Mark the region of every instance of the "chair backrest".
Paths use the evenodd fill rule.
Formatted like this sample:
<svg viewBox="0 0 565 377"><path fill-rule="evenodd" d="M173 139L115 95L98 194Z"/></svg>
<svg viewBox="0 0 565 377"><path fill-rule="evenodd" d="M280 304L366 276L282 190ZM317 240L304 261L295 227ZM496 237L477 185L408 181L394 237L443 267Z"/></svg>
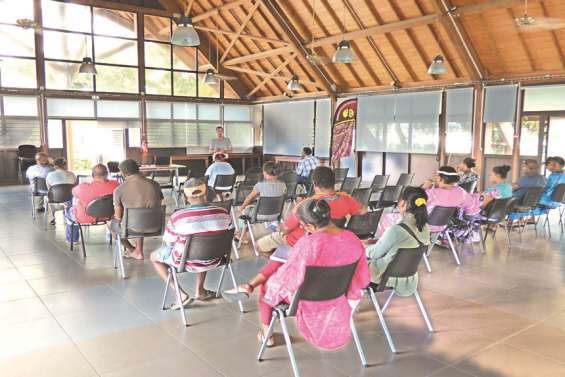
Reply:
<svg viewBox="0 0 565 377"><path fill-rule="evenodd" d="M233 199L233 206L238 206L242 204L247 196L253 191L254 185L254 184L247 182L242 182L237 186L236 191L236 193Z"/></svg>
<svg viewBox="0 0 565 377"><path fill-rule="evenodd" d="M347 176L349 168L335 168L334 171L335 176L335 180L336 184L341 182L344 181Z"/></svg>
<svg viewBox="0 0 565 377"><path fill-rule="evenodd" d="M378 286L379 286L379 290L384 290L387 282L389 278L400 278L413 276L417 271L424 254L429 246L423 245L416 248L402 248L398 249L396 254L392 261L390 262L382 276Z"/></svg>
<svg viewBox="0 0 565 377"><path fill-rule="evenodd" d="M286 198L294 198L295 196L298 183L297 184L298 178L296 172L288 170L286 170L281 173L278 177L279 180L285 183L286 187Z"/></svg>
<svg viewBox="0 0 565 377"><path fill-rule="evenodd" d="M216 191L212 188L211 187L207 187L207 200L208 202L212 202L216 200L217 200L217 195Z"/></svg>
<svg viewBox="0 0 565 377"><path fill-rule="evenodd" d="M253 184L263 180L263 176L262 167L258 166L259 167L254 167L249 169L245 172L245 176L244 181L249 183L253 183Z"/></svg>
<svg viewBox="0 0 565 377"><path fill-rule="evenodd" d="M95 199L88 204L85 210L86 214L92 217L96 218L95 222L106 221L112 218L114 211L113 200L113 196L110 194Z"/></svg>
<svg viewBox="0 0 565 377"><path fill-rule="evenodd" d="M439 226L444 226L448 225L450 221L457 213L458 209L457 207L453 207L435 206L429 215L428 220L428 225Z"/></svg>
<svg viewBox="0 0 565 377"><path fill-rule="evenodd" d="M375 175L373 179L371 184L371 188L375 191L379 190L383 190L388 182L390 176L388 175Z"/></svg>
<svg viewBox="0 0 565 377"><path fill-rule="evenodd" d="M34 159L35 158L35 154L38 152L38 148L34 145L29 145L23 144L25 145L19 145L17 151L17 156L20 158Z"/></svg>
<svg viewBox="0 0 565 377"><path fill-rule="evenodd" d="M520 205L530 207L535 206L539 201L545 189L544 187L532 187L527 189L525 194L523 196L520 201Z"/></svg>
<svg viewBox="0 0 565 377"><path fill-rule="evenodd" d="M404 186L398 185L394 186L386 186L382 193L380 200L382 201L393 202L398 202L402 193Z"/></svg>
<svg viewBox="0 0 565 377"><path fill-rule="evenodd" d="M229 213L231 212L232 202L232 200L225 200L221 201L213 201L209 202L209 204L215 206L223 208Z"/></svg>
<svg viewBox="0 0 565 377"><path fill-rule="evenodd" d="M219 188L233 188L236 178L235 174L232 174L228 175L216 175L214 185L213 187L217 192ZM223 190L225 189L220 189Z"/></svg>
<svg viewBox="0 0 565 377"><path fill-rule="evenodd" d="M285 196L280 196L276 197L259 197L256 205L253 210L252 221L253 223L257 221L257 216L271 217L275 217L276 214L279 221L282 216L282 213L285 201Z"/></svg>
<svg viewBox="0 0 565 377"><path fill-rule="evenodd" d="M565 183L563 183L556 186L552 195L552 200L558 202L565 203Z"/></svg>
<svg viewBox="0 0 565 377"><path fill-rule="evenodd" d="M347 224L346 229L354 233L359 237L370 237L374 236L377 230L378 225L383 212L382 208L377 210L369 212L363 215L355 215L350 218Z"/></svg>
<svg viewBox="0 0 565 377"><path fill-rule="evenodd" d="M32 179L33 194L36 195L43 195L47 194L48 190L45 177L44 178L37 177Z"/></svg>
<svg viewBox="0 0 565 377"><path fill-rule="evenodd" d="M124 215L122 221L122 233L121 235L123 239L138 237L150 237L162 235L165 227L165 222L166 206L161 206L156 208L125 208Z"/></svg>
<svg viewBox="0 0 565 377"><path fill-rule="evenodd" d="M367 207L369 203L373 190L370 186L369 188L358 188L354 189L351 195L352 197L364 207Z"/></svg>
<svg viewBox="0 0 565 377"><path fill-rule="evenodd" d="M346 295L348 291L358 262L355 262L351 264L339 266L326 266L322 267L318 266L307 266L303 282L298 289L293 298L289 310L289 315L292 316L296 314L298 304L301 300L310 301L328 301Z"/></svg>
<svg viewBox="0 0 565 377"><path fill-rule="evenodd" d="M465 190L465 191L469 193L473 193L474 192L477 185L478 181L469 181L467 182L458 184L458 186Z"/></svg>
<svg viewBox="0 0 565 377"><path fill-rule="evenodd" d="M332 219L332 222L338 227L344 229L346 225L347 221L347 217L341 217L343 218L336 219Z"/></svg>
<svg viewBox="0 0 565 377"><path fill-rule="evenodd" d="M118 173L120 172L119 167L119 162L115 161L108 161L107 164L107 166L109 173Z"/></svg>
<svg viewBox="0 0 565 377"><path fill-rule="evenodd" d="M489 203L487 207L484 211L484 215L489 222L499 222L504 220L509 212L516 202L516 198L511 197L509 198L499 199L495 199Z"/></svg>
<svg viewBox="0 0 565 377"><path fill-rule="evenodd" d="M406 186L410 185L414 177L414 173L401 173L399 177L396 184L398 186Z"/></svg>
<svg viewBox="0 0 565 377"><path fill-rule="evenodd" d="M358 188L361 182L361 177L346 177L343 181L340 190L341 191L351 195L352 194L354 190Z"/></svg>
<svg viewBox="0 0 565 377"><path fill-rule="evenodd" d="M187 237L183 254L179 265L176 270L180 273L185 272L186 261L192 260L207 261L222 257L225 257L227 261L230 257L232 247L232 243L234 235L234 228L217 233L204 235L194 235Z"/></svg>
<svg viewBox="0 0 565 377"><path fill-rule="evenodd" d="M73 197L72 190L76 185L70 184L56 184L58 185L51 186L48 191L47 196L49 203L63 203L71 201Z"/></svg>

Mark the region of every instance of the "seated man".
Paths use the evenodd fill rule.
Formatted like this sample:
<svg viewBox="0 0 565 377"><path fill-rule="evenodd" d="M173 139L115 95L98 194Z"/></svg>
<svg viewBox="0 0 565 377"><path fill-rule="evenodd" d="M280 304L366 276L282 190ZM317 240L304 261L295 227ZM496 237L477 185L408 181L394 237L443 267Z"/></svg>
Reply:
<svg viewBox="0 0 565 377"><path fill-rule="evenodd" d="M109 173L107 167L102 164L96 164L92 170L92 175L93 181L90 183L82 183L73 188L73 205L65 210L65 216L71 223L67 225L67 241L78 241L77 229L72 229L72 222L84 224L92 223L97 220L86 213L86 207L94 200L107 195L111 195L118 186L118 182L114 180L108 180Z"/></svg>
<svg viewBox="0 0 565 377"><path fill-rule="evenodd" d="M119 166L120 171L124 178L124 182L115 189L113 193L114 209L114 219L109 226L114 235L120 232L120 225L124 212L125 208L157 208L162 205L163 195L160 187L158 183L145 177L139 173L139 164L130 158L121 162ZM139 260L144 260L143 249L143 238L138 238L135 248L128 240L121 240L128 253L124 253L124 257Z"/></svg>
<svg viewBox="0 0 565 377"><path fill-rule="evenodd" d="M174 212L171 216L166 228L163 239L165 245L151 254L151 260L160 277L166 282L168 275L168 266L178 267L183 254L187 237L193 235L202 235L214 233L232 228L231 215L223 208L207 204L206 185L202 179L192 178L184 184L184 193L190 207ZM203 261L196 261L192 260L186 262L186 270L193 272L198 272L196 286L196 300L205 300L211 298L215 293L205 289L204 284L207 271L218 266L222 260L218 259ZM192 302L192 298L184 291L180 291L183 307ZM171 281L171 289L176 289ZM172 308L176 309L178 305L174 304Z"/></svg>
<svg viewBox="0 0 565 377"><path fill-rule="evenodd" d="M67 162L65 158L60 157L55 159L53 163L55 170L48 173L46 177L46 183L48 188L56 185L63 184L70 184L74 185L77 181L75 174L67 170ZM55 212L64 210L63 204L50 204L51 215L51 219L50 224L55 226Z"/></svg>
<svg viewBox="0 0 565 377"><path fill-rule="evenodd" d="M308 147L304 147L302 151L302 157L298 164L296 169L297 179L297 184L303 184L307 183L311 172L321 164L318 158L312 155L312 149Z"/></svg>
<svg viewBox="0 0 565 377"><path fill-rule="evenodd" d="M530 188L537 187L545 187L546 183L546 178L540 174L540 168L537 160L528 159L523 162L522 168L522 177L519 178L518 181L512 184L513 196L519 199L523 197Z"/></svg>
<svg viewBox="0 0 565 377"><path fill-rule="evenodd" d="M30 166L26 171L26 176L30 183L30 190L33 191L34 190L33 183L34 178L46 178L49 172L53 171L53 167L49 165L49 159L47 154L43 152L38 152L35 156L36 165ZM34 199L34 203L35 209L39 212L44 212L44 202L43 197L37 196L32 199Z"/></svg>
<svg viewBox="0 0 565 377"><path fill-rule="evenodd" d="M213 155L214 162L206 169L205 175L208 179L208 186L213 188L215 184L217 175L231 175L235 174L235 171L229 162L224 161L228 156L222 152L218 152ZM223 187L217 187L220 189L224 189ZM229 190L229 188L224 188Z"/></svg>
<svg viewBox="0 0 565 377"><path fill-rule="evenodd" d="M367 210L360 205L354 198L345 193L335 191L335 175L331 168L324 166L320 166L315 169L312 174L312 180L314 187L314 195L310 198L317 199L324 199L330 206L330 214L332 220L341 220L347 216L367 214ZM304 201L297 204L281 225L280 230L259 239L257 243L258 250L263 253L269 253L281 246L288 247L292 247L305 233L301 225L297 214L297 210Z"/></svg>

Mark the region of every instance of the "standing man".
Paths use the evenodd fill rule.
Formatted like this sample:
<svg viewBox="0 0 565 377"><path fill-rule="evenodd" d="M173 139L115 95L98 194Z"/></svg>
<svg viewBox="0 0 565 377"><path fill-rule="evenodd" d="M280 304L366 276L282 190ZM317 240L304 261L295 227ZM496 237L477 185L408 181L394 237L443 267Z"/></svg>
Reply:
<svg viewBox="0 0 565 377"><path fill-rule="evenodd" d="M297 179L297 184L307 184L310 174L314 169L320 165L320 162L318 158L312 155L312 149L308 147L304 147L302 151L301 158L296 169Z"/></svg>
<svg viewBox="0 0 565 377"><path fill-rule="evenodd" d="M224 153L232 153L232 148L231 139L224 137L224 129L219 125L216 129L216 138L211 140L209 147L209 153L215 153L219 152Z"/></svg>
<svg viewBox="0 0 565 377"><path fill-rule="evenodd" d="M47 154L43 152L38 152L35 156L36 165L30 166L26 171L26 176L30 183L30 188L32 192L34 189L33 184L34 186L33 180L36 178L46 178L47 176L53 169L49 164L49 160ZM44 212L44 198L41 196L35 196L33 197L35 209L39 212Z"/></svg>
<svg viewBox="0 0 565 377"><path fill-rule="evenodd" d="M139 172L139 166L137 162L131 159L123 160L119 165L119 169L125 180L122 184L115 189L113 193L114 211L114 218L110 224L110 228L114 235L121 231L121 220L123 216L125 208L157 208L162 205L163 195L160 187L158 183L143 176ZM138 238L135 248L128 240L122 240L123 245L126 249L125 258L140 260L144 260L143 249L143 238Z"/></svg>

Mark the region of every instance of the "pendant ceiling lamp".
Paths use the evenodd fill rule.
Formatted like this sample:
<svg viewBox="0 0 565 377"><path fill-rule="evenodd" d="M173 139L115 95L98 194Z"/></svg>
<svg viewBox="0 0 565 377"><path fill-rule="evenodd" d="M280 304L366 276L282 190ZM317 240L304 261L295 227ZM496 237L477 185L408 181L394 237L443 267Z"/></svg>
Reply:
<svg viewBox="0 0 565 377"><path fill-rule="evenodd" d="M192 20L189 16L189 14L193 1L191 0L187 5L185 10L185 14L179 17L174 19L177 25L177 28L173 32L171 36L171 44L186 47L196 47L200 45L200 39L198 34L194 28Z"/></svg>
<svg viewBox="0 0 565 377"><path fill-rule="evenodd" d="M294 92L299 91L301 90L301 86L299 80L298 75L294 74L291 79L288 83L287 88L288 91Z"/></svg>
<svg viewBox="0 0 565 377"><path fill-rule="evenodd" d="M332 62L338 64L349 64L353 62L355 58L355 56L351 48L351 42L343 38L341 42L338 45L335 53L333 57ZM346 29L346 5L344 0L343 5L343 32L345 35Z"/></svg>
<svg viewBox="0 0 565 377"><path fill-rule="evenodd" d="M439 75L447 73L447 68L444 63L444 57L440 55L439 55L435 57L433 61L430 65L427 73L431 75Z"/></svg>
<svg viewBox="0 0 565 377"><path fill-rule="evenodd" d="M84 58L83 58L81 63L79 67L79 71L78 72L82 74L87 74L96 75L97 71L94 63L92 59L93 58L88 57L88 52ZM86 35L85 37L85 46L87 52L88 50L88 41Z"/></svg>
<svg viewBox="0 0 565 377"><path fill-rule="evenodd" d="M203 82L207 85L217 85L219 84L219 80L215 73L213 69L209 68L211 69L207 69L205 73L203 78Z"/></svg>

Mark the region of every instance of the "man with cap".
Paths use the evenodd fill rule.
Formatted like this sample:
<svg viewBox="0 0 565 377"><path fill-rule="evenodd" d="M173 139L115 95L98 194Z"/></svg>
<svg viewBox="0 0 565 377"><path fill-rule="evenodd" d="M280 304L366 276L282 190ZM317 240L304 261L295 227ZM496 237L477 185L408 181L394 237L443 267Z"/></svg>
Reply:
<svg viewBox="0 0 565 377"><path fill-rule="evenodd" d="M168 277L168 266L178 267L181 261L187 237L194 235L203 235L212 234L233 228L230 214L225 209L207 203L207 186L203 179L191 178L184 185L184 191L189 207L175 212L170 217L163 236L164 246L151 254L151 260L159 276L166 282ZM216 268L222 260L218 258L212 260L204 261L186 260L186 271L198 272L194 299L190 297L187 292L181 289L180 293L183 307L189 304L194 300L207 300L216 294L205 289L204 284L207 271ZM178 309L178 305L174 304L171 308ZM174 291L174 286L171 281L171 287Z"/></svg>

